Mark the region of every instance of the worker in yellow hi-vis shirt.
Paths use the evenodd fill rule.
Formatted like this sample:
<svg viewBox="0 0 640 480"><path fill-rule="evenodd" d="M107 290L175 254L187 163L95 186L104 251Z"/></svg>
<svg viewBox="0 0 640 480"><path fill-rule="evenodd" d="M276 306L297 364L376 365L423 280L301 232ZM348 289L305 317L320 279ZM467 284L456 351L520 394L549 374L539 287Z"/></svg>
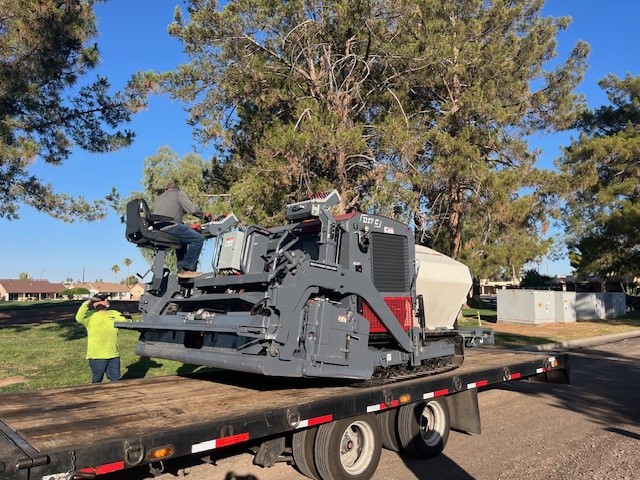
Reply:
<svg viewBox="0 0 640 480"><path fill-rule="evenodd" d="M109 309L110 305L107 294L99 293L81 305L75 317L76 321L85 326L88 335L87 350L87 357L92 373L92 383L101 383L105 374L110 381L116 381L120 379L120 357L118 345L118 332L113 322L128 321L121 313L115 310Z"/></svg>

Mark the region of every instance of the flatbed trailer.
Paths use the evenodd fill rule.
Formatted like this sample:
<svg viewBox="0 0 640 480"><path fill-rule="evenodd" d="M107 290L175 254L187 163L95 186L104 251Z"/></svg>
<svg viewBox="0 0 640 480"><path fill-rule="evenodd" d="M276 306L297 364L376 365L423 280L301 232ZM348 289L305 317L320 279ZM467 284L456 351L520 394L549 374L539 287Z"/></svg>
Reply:
<svg viewBox="0 0 640 480"><path fill-rule="evenodd" d="M287 461L311 478L370 478L378 465L381 445L425 458L437 455L444 448L450 428L480 434L480 418L477 399L477 390L516 380L538 380L560 383L569 383L569 355L500 350L492 346L467 350L462 366L449 372L373 385L314 379L286 379L224 371L217 371L185 376L172 376L6 394L0 395L0 479L56 480L91 477L148 464L152 469L161 460L191 456L206 457L232 446L245 446L257 453L253 462L267 467L278 461ZM421 413L427 406L435 408L436 425L421 425L425 420ZM417 419L411 419L406 410L418 412ZM345 438L349 449L355 442L357 450L345 451ZM447 409L446 418L438 414Z"/></svg>

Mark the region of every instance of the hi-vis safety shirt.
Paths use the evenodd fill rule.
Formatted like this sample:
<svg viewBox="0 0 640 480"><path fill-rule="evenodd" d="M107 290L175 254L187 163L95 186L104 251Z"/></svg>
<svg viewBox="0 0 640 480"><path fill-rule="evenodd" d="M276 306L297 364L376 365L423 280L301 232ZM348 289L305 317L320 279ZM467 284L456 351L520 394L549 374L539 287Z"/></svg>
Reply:
<svg viewBox="0 0 640 480"><path fill-rule="evenodd" d="M83 302L76 314L75 320L85 326L88 336L86 359L107 359L119 357L118 340L118 332L113 322L121 322L128 321L117 310L89 310L89 302Z"/></svg>

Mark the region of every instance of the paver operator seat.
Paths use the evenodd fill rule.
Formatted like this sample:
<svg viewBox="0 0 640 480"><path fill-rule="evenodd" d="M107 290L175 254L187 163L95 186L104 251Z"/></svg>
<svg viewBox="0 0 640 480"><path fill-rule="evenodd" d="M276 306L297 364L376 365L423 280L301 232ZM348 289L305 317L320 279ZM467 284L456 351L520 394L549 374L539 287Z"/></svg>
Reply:
<svg viewBox="0 0 640 480"><path fill-rule="evenodd" d="M151 213L147 203L143 198L137 198L127 203L126 212L126 236L127 240L143 248L150 248L156 250L154 261L152 268L153 276L151 288L157 290L164 276L164 262L167 250L171 250L180 248L181 244L178 237L169 233L162 231L162 229L175 223L172 219L159 215L155 215Z"/></svg>
<svg viewBox="0 0 640 480"><path fill-rule="evenodd" d="M159 215L155 215L150 212L147 202L143 199L139 198L128 202L126 210L126 238L131 242L141 247L160 249L178 249L181 245L177 236L162 231L162 229L175 223L172 219Z"/></svg>

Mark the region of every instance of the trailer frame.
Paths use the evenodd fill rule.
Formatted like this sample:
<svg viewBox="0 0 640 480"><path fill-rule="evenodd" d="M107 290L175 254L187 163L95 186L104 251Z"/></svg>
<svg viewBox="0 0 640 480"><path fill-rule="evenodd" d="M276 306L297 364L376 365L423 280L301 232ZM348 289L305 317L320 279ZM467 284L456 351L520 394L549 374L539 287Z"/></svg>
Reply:
<svg viewBox="0 0 640 480"><path fill-rule="evenodd" d="M73 479L78 475L85 478L148 464L152 468L155 461L194 455L207 455L230 446L254 447L258 464L269 466L281 459L284 448L293 433L312 427L370 413L376 414L405 405L440 397L445 399L451 413L451 428L472 433L480 433L480 416L477 398L478 391L512 381L543 381L569 384L569 356L565 353L539 353L500 350L492 346L469 350L462 366L450 372L370 386L359 387L336 380L301 379L295 381L234 372L216 371L201 374L121 381L102 385L92 385L0 395L0 476L8 480L41 478L45 480ZM154 454L173 451L169 457L154 458Z"/></svg>

